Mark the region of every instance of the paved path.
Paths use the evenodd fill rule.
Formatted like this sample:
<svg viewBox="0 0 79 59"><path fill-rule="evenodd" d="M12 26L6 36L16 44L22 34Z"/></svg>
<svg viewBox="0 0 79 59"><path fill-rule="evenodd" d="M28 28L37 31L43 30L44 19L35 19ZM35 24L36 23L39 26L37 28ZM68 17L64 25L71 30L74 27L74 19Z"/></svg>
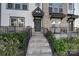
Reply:
<svg viewBox="0 0 79 59"><path fill-rule="evenodd" d="M25 55L30 56L51 56L52 54L52 53L47 40L43 35L43 34L39 32L34 32L36 33L33 33L31 38L29 42L29 45L27 50L27 54Z"/></svg>

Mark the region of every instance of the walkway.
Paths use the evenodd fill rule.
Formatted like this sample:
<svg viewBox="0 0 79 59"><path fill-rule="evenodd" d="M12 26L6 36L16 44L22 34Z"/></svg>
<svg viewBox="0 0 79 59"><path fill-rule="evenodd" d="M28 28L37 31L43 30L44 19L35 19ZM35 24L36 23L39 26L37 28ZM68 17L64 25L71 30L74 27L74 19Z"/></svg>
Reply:
<svg viewBox="0 0 79 59"><path fill-rule="evenodd" d="M51 50L49 46L49 44L47 40L43 35L43 34L39 32L35 32L35 34L34 32L29 42L29 45L27 50L27 54L25 55L30 56L51 56L52 54Z"/></svg>

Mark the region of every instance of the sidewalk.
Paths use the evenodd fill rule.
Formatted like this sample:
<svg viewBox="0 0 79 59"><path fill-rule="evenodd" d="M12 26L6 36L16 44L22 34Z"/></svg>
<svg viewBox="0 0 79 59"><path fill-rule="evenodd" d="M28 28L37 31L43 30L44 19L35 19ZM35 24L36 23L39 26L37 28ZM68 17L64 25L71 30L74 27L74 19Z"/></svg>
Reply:
<svg viewBox="0 0 79 59"><path fill-rule="evenodd" d="M25 55L30 56L51 56L52 54L51 50L49 46L49 44L47 40L43 35L43 34L39 32L34 32L36 33L33 33L31 38L29 42L29 45L27 50L27 54Z"/></svg>

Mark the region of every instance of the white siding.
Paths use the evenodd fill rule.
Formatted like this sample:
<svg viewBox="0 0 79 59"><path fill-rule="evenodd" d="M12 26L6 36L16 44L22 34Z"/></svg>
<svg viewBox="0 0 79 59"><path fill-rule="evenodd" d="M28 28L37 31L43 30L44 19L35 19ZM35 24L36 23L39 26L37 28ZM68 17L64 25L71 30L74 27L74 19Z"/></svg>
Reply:
<svg viewBox="0 0 79 59"><path fill-rule="evenodd" d="M2 6L1 10L2 8L1 15L2 13L1 17L2 15L1 20L1 26L9 26L10 25L9 22L9 17L11 16L24 17L25 17L25 26L32 26L33 29L34 25L33 18L32 16L32 12L36 7L34 3L30 3L29 6L28 10L27 11L21 10L12 10L6 9L6 4L4 3L2 3ZM42 9L42 5L41 3L41 7Z"/></svg>
<svg viewBox="0 0 79 59"><path fill-rule="evenodd" d="M75 3L75 14L78 15L79 15L79 3ZM79 19L78 17L75 21L75 27L79 27Z"/></svg>

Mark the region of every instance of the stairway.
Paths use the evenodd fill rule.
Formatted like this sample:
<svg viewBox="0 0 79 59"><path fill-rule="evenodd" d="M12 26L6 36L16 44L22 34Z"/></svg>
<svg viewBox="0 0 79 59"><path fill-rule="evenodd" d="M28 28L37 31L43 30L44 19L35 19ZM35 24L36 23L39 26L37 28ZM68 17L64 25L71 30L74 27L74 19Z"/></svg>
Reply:
<svg viewBox="0 0 79 59"><path fill-rule="evenodd" d="M31 39L30 39L27 51L26 56L52 56L52 54L49 44L47 40L43 35L41 32L35 32L34 34L33 32Z"/></svg>

